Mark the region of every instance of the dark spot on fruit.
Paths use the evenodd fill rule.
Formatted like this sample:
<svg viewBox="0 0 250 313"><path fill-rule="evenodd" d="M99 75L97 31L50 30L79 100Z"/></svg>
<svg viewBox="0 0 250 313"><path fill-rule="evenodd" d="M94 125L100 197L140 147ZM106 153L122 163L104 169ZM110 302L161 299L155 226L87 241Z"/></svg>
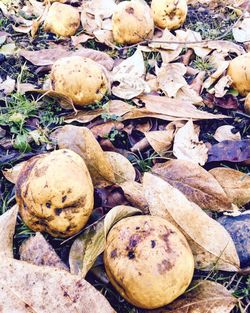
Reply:
<svg viewBox="0 0 250 313"><path fill-rule="evenodd" d="M136 247L137 245L141 240L141 236L137 234L135 234L131 236L129 240L129 244L127 248L129 250L130 250Z"/></svg>
<svg viewBox="0 0 250 313"><path fill-rule="evenodd" d="M134 259L135 257L134 251L129 251L128 254L128 258L130 259Z"/></svg>
<svg viewBox="0 0 250 313"><path fill-rule="evenodd" d="M114 249L111 253L111 255L110 253L111 258L116 258L117 256L117 249Z"/></svg>
<svg viewBox="0 0 250 313"><path fill-rule="evenodd" d="M67 198L66 194L65 196L62 197L62 203L64 203Z"/></svg>
<svg viewBox="0 0 250 313"><path fill-rule="evenodd" d="M134 8L130 7L129 6L126 10L126 12L130 14L134 14Z"/></svg>
<svg viewBox="0 0 250 313"><path fill-rule="evenodd" d="M174 264L172 263L168 260L164 259L161 263L157 264L157 267L160 274L163 274L168 271L172 268L173 268Z"/></svg>
<svg viewBox="0 0 250 313"><path fill-rule="evenodd" d="M46 205L47 208L50 208L51 206L51 202L47 202Z"/></svg>
<svg viewBox="0 0 250 313"><path fill-rule="evenodd" d="M55 210L55 214L58 216L62 213L62 209L60 208L56 208Z"/></svg>
<svg viewBox="0 0 250 313"><path fill-rule="evenodd" d="M139 230L141 228L138 226L137 225L136 230Z"/></svg>
<svg viewBox="0 0 250 313"><path fill-rule="evenodd" d="M138 272L139 276L142 276L142 273L140 272Z"/></svg>
<svg viewBox="0 0 250 313"><path fill-rule="evenodd" d="M151 240L151 246L153 249L156 245L156 244L155 240Z"/></svg>

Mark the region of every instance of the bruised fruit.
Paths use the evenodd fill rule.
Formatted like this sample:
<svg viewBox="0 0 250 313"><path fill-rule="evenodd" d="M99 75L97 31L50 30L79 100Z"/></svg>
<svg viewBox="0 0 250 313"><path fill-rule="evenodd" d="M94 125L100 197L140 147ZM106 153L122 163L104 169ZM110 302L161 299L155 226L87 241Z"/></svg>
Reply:
<svg viewBox="0 0 250 313"><path fill-rule="evenodd" d="M72 56L68 57L65 57L58 60L53 64L50 76L52 89L57 92L61 93L71 98L75 105L82 106L88 105L97 101L100 101L108 90L108 81L102 66L96 62L90 59L79 56Z"/></svg>
<svg viewBox="0 0 250 313"><path fill-rule="evenodd" d="M232 78L233 84L232 82L232 87L236 89L242 96L246 96L250 91L250 52L245 54L244 54L237 57L233 59L230 63L227 71L227 75L228 75Z"/></svg>
<svg viewBox="0 0 250 313"><path fill-rule="evenodd" d="M112 27L114 40L119 44L134 44L142 41L146 39L151 39L153 35L154 27L154 23L152 14L150 9L148 5L138 0L134 0L130 1L126 1L120 2L117 6L115 11L112 17Z"/></svg>
<svg viewBox="0 0 250 313"><path fill-rule="evenodd" d="M74 152L66 149L62 149L46 154L33 157L24 165L18 177L16 185L16 198L19 208L21 216L25 224L34 231L47 232L56 237L68 237L73 235L80 231L86 224L93 208L93 186L89 172L82 158Z"/></svg>
<svg viewBox="0 0 250 313"><path fill-rule="evenodd" d="M155 216L144 215L125 218L118 222L110 231L107 237L106 248L104 254L104 262L108 277L113 285L122 296L130 303L138 307L148 309L158 308L171 302L184 292L192 280L194 268L194 261L192 253L188 244L185 238L177 228L163 218Z"/></svg>
<svg viewBox="0 0 250 313"><path fill-rule="evenodd" d="M172 30L176 29L182 26L186 19L188 9L186 0L152 0L151 7L153 14L155 25L161 28Z"/></svg>
<svg viewBox="0 0 250 313"><path fill-rule="evenodd" d="M76 32L80 25L80 16L78 10L72 6L57 2L54 2L49 9L48 13L45 20L44 26L44 30L47 32L51 32L59 36L70 37L68 36L73 36Z"/></svg>

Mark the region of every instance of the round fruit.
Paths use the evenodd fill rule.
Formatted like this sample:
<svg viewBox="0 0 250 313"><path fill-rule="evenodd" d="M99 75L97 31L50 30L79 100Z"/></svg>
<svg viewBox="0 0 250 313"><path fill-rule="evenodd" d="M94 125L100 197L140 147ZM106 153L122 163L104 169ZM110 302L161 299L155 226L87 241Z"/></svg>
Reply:
<svg viewBox="0 0 250 313"><path fill-rule="evenodd" d="M64 4L59 2L54 2L49 9L48 13L45 20L44 26L44 30L47 32L51 32L59 36L70 37L68 36L73 36L76 32L80 25L80 17L79 13L77 9L69 5Z"/></svg>
<svg viewBox="0 0 250 313"><path fill-rule="evenodd" d="M75 105L82 106L88 105L97 101L100 101L108 90L108 81L104 71L101 65L90 59L79 56L71 56L62 58L56 61L52 67L50 76L52 89L57 92L61 93L71 98Z"/></svg>
<svg viewBox="0 0 250 313"><path fill-rule="evenodd" d="M250 91L250 52L245 54L244 54L237 57L232 60L229 65L227 73L232 79L233 81L232 87L236 89L242 96L246 96Z"/></svg>
<svg viewBox="0 0 250 313"><path fill-rule="evenodd" d="M151 7L153 14L154 21L156 25L157 26L161 28L172 30L179 28L185 22L187 14L188 9L186 0L152 0Z"/></svg>
<svg viewBox="0 0 250 313"><path fill-rule="evenodd" d="M145 2L145 4L138 0L134 0L130 1L124 1L119 3L112 17L112 27L114 40L119 44L134 44L142 41L146 39L151 39L153 35L154 28L154 24L153 17L151 11L149 7Z"/></svg>
<svg viewBox="0 0 250 313"><path fill-rule="evenodd" d="M108 277L113 285L122 296L130 303L138 307L148 309L158 308L171 302L184 292L192 280L194 268L194 261L192 253L188 244L185 238L177 228L163 218L154 216L145 215L125 218L118 222L110 231L107 237L106 248L104 254L104 262Z"/></svg>
<svg viewBox="0 0 250 313"><path fill-rule="evenodd" d="M35 231L43 232L44 231L49 233L55 237L68 237L73 235L80 231L86 224L93 208L93 187L90 175L83 159L77 154L71 150L64 149L45 154L40 155L32 158L24 165L18 177L16 187L16 198L22 219L28 227Z"/></svg>

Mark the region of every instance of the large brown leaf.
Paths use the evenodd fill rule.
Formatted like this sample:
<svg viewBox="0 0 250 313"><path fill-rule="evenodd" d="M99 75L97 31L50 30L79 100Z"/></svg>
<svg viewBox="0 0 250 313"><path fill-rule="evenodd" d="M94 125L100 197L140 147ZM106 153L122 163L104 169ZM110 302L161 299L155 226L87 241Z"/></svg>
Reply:
<svg viewBox="0 0 250 313"><path fill-rule="evenodd" d="M204 209L208 209L219 212L228 210L232 210L232 206L226 194L221 186L215 178L208 172L200 166L192 162L183 160L171 160L164 163L158 163L153 167L152 172L156 174L162 178L174 187L178 189L183 193L184 193L188 200L195 203Z"/></svg>
<svg viewBox="0 0 250 313"><path fill-rule="evenodd" d="M20 312L40 312L52 313L56 312L67 313L89 313L91 307L91 312L96 313L102 312L105 313L113 313L115 312L105 298L91 284L77 276L72 275L66 271L46 266L42 267L9 258L2 258L0 269L0 289L2 285L8 289L8 297L1 293L0 296L1 308L3 312L19 312L15 310L15 302L12 303L13 298L18 298L21 307L22 303L26 309ZM6 311L11 307L12 311Z"/></svg>
<svg viewBox="0 0 250 313"><path fill-rule="evenodd" d="M155 310L147 311L149 313L230 313L238 301L224 286L216 282L205 280L203 281L194 281L189 289L189 291L187 292L165 308Z"/></svg>
<svg viewBox="0 0 250 313"><path fill-rule="evenodd" d="M224 190L229 200L236 204L237 205L242 206L250 202L250 176L242 172L233 169L221 167L220 167L212 169L208 172L213 175L215 178L220 184Z"/></svg>
<svg viewBox="0 0 250 313"><path fill-rule="evenodd" d="M112 167L110 163L99 144L92 133L89 129L85 127L80 127L71 125L67 125L58 129L52 133L51 138L56 141L60 149L64 149L64 148L72 150L80 155L84 160L90 172L93 183L97 186L104 186L109 185L115 182L115 175L113 171Z"/></svg>
<svg viewBox="0 0 250 313"><path fill-rule="evenodd" d="M196 268L203 270L210 270L214 268L219 270L234 271L238 271L240 266L239 260L233 240L223 226L211 218L198 206L187 199L184 194L159 177L145 172L143 180L143 185L146 199L148 201L150 213L165 218L176 225L180 229L187 239L194 255Z"/></svg>

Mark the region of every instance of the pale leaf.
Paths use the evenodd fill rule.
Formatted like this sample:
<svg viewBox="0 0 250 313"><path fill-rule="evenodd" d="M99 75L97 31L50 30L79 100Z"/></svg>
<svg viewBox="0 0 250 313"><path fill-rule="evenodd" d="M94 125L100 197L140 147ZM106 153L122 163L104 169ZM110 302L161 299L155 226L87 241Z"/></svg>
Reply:
<svg viewBox="0 0 250 313"><path fill-rule="evenodd" d="M168 150L169 150L172 145L173 140L174 136L174 130L165 130L161 131L154 131L146 132L144 133L146 138L151 146L154 150L156 152L161 156L164 156Z"/></svg>
<svg viewBox="0 0 250 313"><path fill-rule="evenodd" d="M12 183L15 184L17 180L18 176L26 162L27 161L24 161L17 164L11 168L6 170L3 170L2 172L5 178Z"/></svg>
<svg viewBox="0 0 250 313"><path fill-rule="evenodd" d="M239 131L235 133L231 131L235 129L234 126L228 125L224 125L217 128L214 135L212 136L219 142L221 142L225 140L241 140L241 135Z"/></svg>
<svg viewBox="0 0 250 313"><path fill-rule="evenodd" d="M250 202L250 176L242 172L229 168L220 167L212 169L208 173L212 174L222 187L227 195L230 201L231 201L237 205L242 206Z"/></svg>
<svg viewBox="0 0 250 313"><path fill-rule="evenodd" d="M219 270L234 271L238 271L240 266L240 261L233 241L229 234L224 227L210 217L198 206L187 199L184 194L159 177L153 175L145 172L143 180L143 185L146 199L148 201L150 213L165 218L177 226L185 236L189 243L194 255L196 268L203 270L210 270L214 268Z"/></svg>
<svg viewBox="0 0 250 313"><path fill-rule="evenodd" d="M223 189L218 182L212 175L200 166L190 161L182 160L171 160L164 163L159 163L153 166L152 172L156 174L183 193L184 193L188 200L195 203L204 209L208 209L214 211L221 212L225 211L232 210L232 205Z"/></svg>
<svg viewBox="0 0 250 313"><path fill-rule="evenodd" d="M249 41L250 41L250 17L246 17L242 22L238 23L237 24L232 30L234 38L237 42L239 42L243 43Z"/></svg>
<svg viewBox="0 0 250 313"><path fill-rule="evenodd" d="M27 310L22 312L42 312L51 313L55 312L68 313L89 313L89 307L92 313L115 313L105 297L90 284L82 278L73 275L65 271L50 267L44 266L43 267L8 258L1 259L0 276L0 286L5 285L10 296L4 302L3 312L9 312L5 310L10 306L10 302L13 297L18 298L20 303L24 303Z"/></svg>
<svg viewBox="0 0 250 313"><path fill-rule="evenodd" d="M14 91L16 83L16 81L8 76L7 76L6 80L2 82L0 82L0 91L2 91L5 95L9 95L10 94Z"/></svg>
<svg viewBox="0 0 250 313"><path fill-rule="evenodd" d="M201 141L199 141L198 135L194 128L194 124L193 124L192 120L191 120L187 122L185 126L178 130L175 136L174 140L173 149L173 153L176 157L178 159L190 161L203 165L205 164L208 158L208 149L205 144Z"/></svg>
<svg viewBox="0 0 250 313"><path fill-rule="evenodd" d="M0 216L0 250L1 262L4 257L14 258L13 257L13 238L15 230L16 220L18 212L18 206L16 205L10 209Z"/></svg>

